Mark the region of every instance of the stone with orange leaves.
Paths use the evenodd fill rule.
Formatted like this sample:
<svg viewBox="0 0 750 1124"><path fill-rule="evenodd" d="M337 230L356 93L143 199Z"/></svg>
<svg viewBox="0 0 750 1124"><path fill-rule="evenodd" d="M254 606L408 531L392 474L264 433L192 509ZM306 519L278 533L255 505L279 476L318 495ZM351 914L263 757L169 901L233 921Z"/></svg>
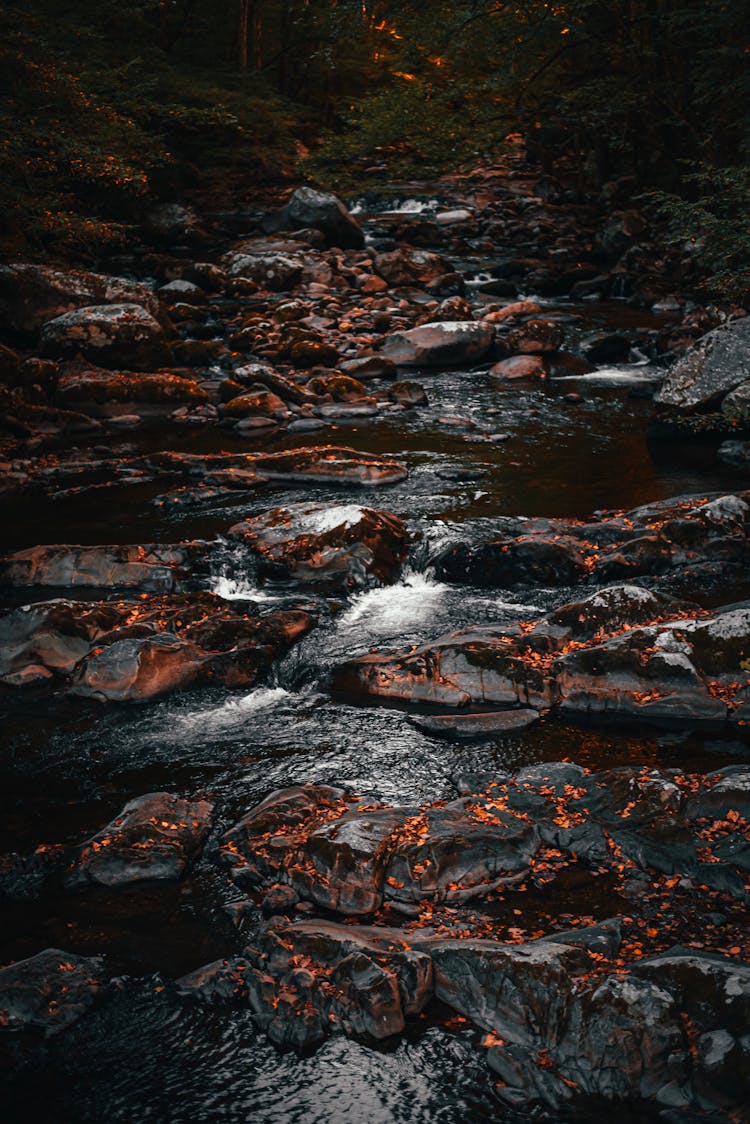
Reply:
<svg viewBox="0 0 750 1124"><path fill-rule="evenodd" d="M191 860L196 857L210 827L212 806L207 799L188 800L167 792L156 792L141 796L129 802L116 818L80 846L65 879L68 889L79 889L92 885L111 887L158 881L175 881L183 876Z"/></svg>
<svg viewBox="0 0 750 1124"><path fill-rule="evenodd" d="M33 956L0 969L0 1028L11 1031L28 1030L43 1032L48 1037L65 1029L76 1021L92 1007L103 990L106 979L104 960L99 956L87 957L53 948L48 948Z"/></svg>

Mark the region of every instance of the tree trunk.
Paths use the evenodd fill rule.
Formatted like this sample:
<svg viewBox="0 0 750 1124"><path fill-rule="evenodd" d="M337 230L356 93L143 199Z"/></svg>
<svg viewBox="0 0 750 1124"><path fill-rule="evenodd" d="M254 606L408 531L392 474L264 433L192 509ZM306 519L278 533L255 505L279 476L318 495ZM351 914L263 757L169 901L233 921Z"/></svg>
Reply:
<svg viewBox="0 0 750 1124"><path fill-rule="evenodd" d="M240 0L238 35L238 59L240 68L245 72L248 67L248 46L251 0Z"/></svg>

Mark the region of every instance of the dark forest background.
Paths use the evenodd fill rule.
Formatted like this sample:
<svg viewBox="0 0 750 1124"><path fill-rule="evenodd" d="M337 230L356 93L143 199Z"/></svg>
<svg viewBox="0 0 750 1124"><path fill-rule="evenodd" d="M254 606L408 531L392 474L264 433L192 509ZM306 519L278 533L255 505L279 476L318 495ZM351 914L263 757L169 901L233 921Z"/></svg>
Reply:
<svg viewBox="0 0 750 1124"><path fill-rule="evenodd" d="M626 183L662 216L667 237L693 240L707 267L726 284L750 250L747 205L750 187L750 4L697 0L573 0L564 4L486 0L79 0L25 0L24 5L0 8L0 241L6 251L84 257L115 249L126 240L129 225L155 200L189 196L210 199L213 206L274 184L304 179L347 193L384 180L436 174L493 160L509 134L520 134L543 174L563 166L583 192L600 192L616 181Z"/></svg>

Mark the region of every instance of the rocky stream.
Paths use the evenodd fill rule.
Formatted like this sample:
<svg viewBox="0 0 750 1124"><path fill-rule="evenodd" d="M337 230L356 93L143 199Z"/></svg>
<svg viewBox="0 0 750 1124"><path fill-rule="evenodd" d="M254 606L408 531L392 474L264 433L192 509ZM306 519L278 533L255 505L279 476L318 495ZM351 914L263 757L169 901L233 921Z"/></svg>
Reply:
<svg viewBox="0 0 750 1124"><path fill-rule="evenodd" d="M641 215L613 197L605 211L557 182L534 177L520 158L464 177L391 187L347 203L311 190L213 215L167 205L151 214L139 245L93 272L24 262L0 266L0 449L2 525L0 663L5 811L0 827L0 1052L5 1121L445 1122L488 1121L750 1121L750 323L685 298L674 258L658 252Z"/></svg>

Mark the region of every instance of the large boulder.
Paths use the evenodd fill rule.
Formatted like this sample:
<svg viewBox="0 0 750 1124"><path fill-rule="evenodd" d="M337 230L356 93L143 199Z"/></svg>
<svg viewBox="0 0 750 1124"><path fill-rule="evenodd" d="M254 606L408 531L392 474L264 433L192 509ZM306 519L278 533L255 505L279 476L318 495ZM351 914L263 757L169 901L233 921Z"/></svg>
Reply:
<svg viewBox="0 0 750 1124"><path fill-rule="evenodd" d="M382 353L399 366L411 367L432 366L448 366L480 360L489 352L494 342L494 330L492 326L481 322L439 322L427 324L401 332L392 333L386 339Z"/></svg>
<svg viewBox="0 0 750 1124"><path fill-rule="evenodd" d="M170 362L170 351L163 327L155 317L140 305L129 303L89 306L66 313L44 324L40 338L42 354L55 358L70 358L80 354L86 359L110 367L129 367L139 370L162 366Z"/></svg>
<svg viewBox="0 0 750 1124"><path fill-rule="evenodd" d="M0 682L10 686L21 686L71 674L79 661L87 655L97 640L122 624L128 613L128 608L109 603L90 606L63 600L55 600L15 609L0 618Z"/></svg>
<svg viewBox="0 0 750 1124"><path fill-rule="evenodd" d="M130 801L114 820L80 846L73 865L65 880L68 888L77 888L91 884L113 887L148 881L176 881L183 875L189 862L196 854L210 827L211 805L207 800L188 801L169 793L159 792L147 794Z"/></svg>
<svg viewBox="0 0 750 1124"><path fill-rule="evenodd" d="M105 982L104 963L102 957L85 957L57 949L49 948L34 956L0 969L0 1028L11 1030L33 1029L52 1035L71 1025L93 1005Z"/></svg>
<svg viewBox="0 0 750 1124"><path fill-rule="evenodd" d="M656 405L684 413L689 413L710 408L741 384L750 381L750 316L721 326L707 333L674 364L654 399Z"/></svg>
<svg viewBox="0 0 750 1124"><path fill-rule="evenodd" d="M0 267L0 308L7 323L14 330L25 333L35 332L46 322L68 312L82 307L125 303L138 305L155 315L158 310L158 302L152 291L146 286L125 278L116 277L79 270L64 270L36 264L17 263Z"/></svg>
<svg viewBox="0 0 750 1124"><path fill-rule="evenodd" d="M262 570L273 576L292 579L308 583L357 588L374 581L387 582L394 580L406 555L409 537L403 522L392 514L350 504L335 506L299 503L275 509L230 527L229 536L241 540L260 556Z"/></svg>
<svg viewBox="0 0 750 1124"><path fill-rule="evenodd" d="M104 702L142 702L190 684L197 679L206 660L205 654L194 644L167 632L149 636L118 640L101 649L96 649L86 658L77 671L70 693L77 696Z"/></svg>
<svg viewBox="0 0 750 1124"><path fill-rule="evenodd" d="M329 245L345 249L361 249L364 245L364 236L358 224L340 199L332 193L322 192L309 187L302 187L295 191L281 214L282 225L288 230L300 230L306 228L321 230Z"/></svg>

